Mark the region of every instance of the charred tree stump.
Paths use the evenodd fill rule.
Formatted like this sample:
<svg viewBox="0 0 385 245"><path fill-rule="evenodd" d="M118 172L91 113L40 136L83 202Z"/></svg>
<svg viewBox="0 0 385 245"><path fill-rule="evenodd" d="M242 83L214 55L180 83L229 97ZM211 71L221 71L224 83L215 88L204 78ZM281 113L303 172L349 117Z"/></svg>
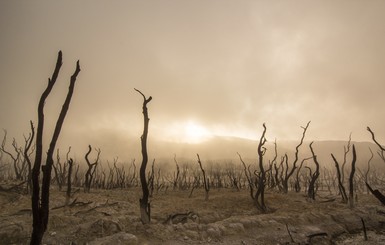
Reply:
<svg viewBox="0 0 385 245"><path fill-rule="evenodd" d="M38 108L38 123L36 137L36 145L35 160L32 172L32 205L33 225L30 245L36 245L41 244L43 236L47 228L49 215L49 199L51 175L53 160L53 155L56 144L68 110L73 93L76 79L80 71L79 61L77 61L75 73L71 77L69 88L66 98L58 118L47 154L46 164L42 166L43 138L44 118L44 107L46 99L47 98L56 82L62 63L62 52L59 51L55 68L52 77L48 80L48 84L39 101ZM41 194L40 191L40 185L39 181L40 169L42 167L43 175L41 188Z"/></svg>
<svg viewBox="0 0 385 245"><path fill-rule="evenodd" d="M141 220L144 225L150 223L150 204L148 200L149 198L149 190L147 181L146 176L146 168L148 160L147 145L148 127L149 123L149 119L147 105L152 99L152 97L147 98L140 90L134 89L143 96L143 101L143 107L142 105L144 120L144 126L143 133L141 137L141 145L142 159L142 163L140 169L140 178L142 189L143 194L142 198L139 199L140 205Z"/></svg>

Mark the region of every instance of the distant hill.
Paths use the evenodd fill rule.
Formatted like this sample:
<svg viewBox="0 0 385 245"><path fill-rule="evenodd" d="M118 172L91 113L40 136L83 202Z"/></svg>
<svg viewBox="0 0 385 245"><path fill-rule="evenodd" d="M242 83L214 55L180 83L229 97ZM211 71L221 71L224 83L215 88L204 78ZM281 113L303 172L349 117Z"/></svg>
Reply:
<svg viewBox="0 0 385 245"><path fill-rule="evenodd" d="M237 151L242 155L243 159L247 160L251 163L255 162L257 158L257 153L258 141L234 137L214 137L199 144L176 143L168 142L151 142L149 151L154 158L171 159L175 156L190 159L195 159L198 152L203 159L216 160L227 160L238 161ZM331 157L332 152L340 163L343 163L344 148L347 144L347 141L314 141L313 148L321 165L328 167L334 167L334 163ZM369 148L371 148L374 154L372 162L372 166L385 167L385 163L377 156L377 147L374 143L368 142L352 142L350 151L347 156L347 162L350 166L352 157L352 145L355 145L357 156L357 165L364 170L371 155ZM278 141L277 142L278 162L286 152L288 155L290 164L294 159L295 148L300 141ZM311 155L309 145L310 141L305 141L299 150L299 156L300 160ZM266 162L274 158L274 142L267 142L266 146L267 150L265 156Z"/></svg>
<svg viewBox="0 0 385 245"><path fill-rule="evenodd" d="M179 160L183 159L191 161L196 161L196 153L200 154L202 161L208 160L217 161L231 161L239 164L239 159L237 152L242 155L242 158L250 164L255 163L257 159L257 153L258 141L243 138L233 137L223 137L217 136L199 144L178 143L166 141L155 140L149 136L148 149L149 157L150 161L155 158L157 162L172 162L175 154ZM93 146L102 149L102 159L111 161L115 157L119 157L119 160L125 162L130 161L135 158L138 164L141 160L140 137L122 137L122 135L106 133L101 137L87 139ZM348 141L314 141L313 147L321 165L327 167L334 167L334 163L330 155L332 152L341 164L343 160L344 147ZM375 155L372 161L372 166L383 167L385 172L385 163L378 157L377 152L378 148L374 143L368 142L350 142L356 146L358 160L357 164L362 170L366 169L367 163L371 155L369 149L370 147ZM277 140L278 162L286 152L289 157L289 163L293 162L295 148L299 141L299 140ZM266 164L274 158L274 142L269 140L266 144L267 151L265 157ZM88 145L74 147L73 151L79 161L83 161ZM309 141L305 141L300 148L300 160L311 155L309 148ZM351 151L347 159L349 166L351 162ZM64 152L65 148L60 150Z"/></svg>

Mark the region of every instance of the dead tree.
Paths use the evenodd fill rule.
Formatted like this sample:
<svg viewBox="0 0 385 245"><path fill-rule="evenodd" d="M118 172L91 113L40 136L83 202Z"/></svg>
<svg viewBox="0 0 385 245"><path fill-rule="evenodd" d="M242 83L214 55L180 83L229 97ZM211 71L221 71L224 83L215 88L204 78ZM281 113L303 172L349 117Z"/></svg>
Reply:
<svg viewBox="0 0 385 245"><path fill-rule="evenodd" d="M312 147L313 142L311 142L309 146L311 151L313 160L316 166L316 170L312 173L310 177L311 177L309 184L308 191L308 198L315 200L316 189L315 188L315 184L320 174L319 169L319 164L316 156Z"/></svg>
<svg viewBox="0 0 385 245"><path fill-rule="evenodd" d="M66 161L63 165L61 162L59 149L57 149L57 153L56 160L57 158L56 164L54 163L53 165L55 176L56 181L58 185L60 191L62 190L62 186L65 184L67 172L67 166L68 162Z"/></svg>
<svg viewBox="0 0 385 245"><path fill-rule="evenodd" d="M378 154L385 163L385 147L383 146L376 140L374 132L369 128L371 127L367 127L367 129L370 133L372 137L372 139L379 148Z"/></svg>
<svg viewBox="0 0 385 245"><path fill-rule="evenodd" d="M283 169L284 171L283 163L284 163L286 159L286 163L287 161L287 154L285 154L284 157L281 158L281 161L278 167L277 168L277 164L274 164L275 173L274 176L276 186L280 192L283 192L283 184L282 186L283 180Z"/></svg>
<svg viewBox="0 0 385 245"><path fill-rule="evenodd" d="M27 193L29 193L32 189L32 164L30 159L30 155L29 151L30 151L33 140L34 140L35 130L34 126L32 121L30 121L31 132L28 137L29 138L25 137L24 158L27 163L28 167L27 186Z"/></svg>
<svg viewBox="0 0 385 245"><path fill-rule="evenodd" d="M237 152L238 155L242 164L243 164L244 170L245 175L249 186L250 195L253 200L255 199L254 192L254 184L251 173L250 169L250 165L247 167L240 154Z"/></svg>
<svg viewBox="0 0 385 245"><path fill-rule="evenodd" d="M142 189L143 196L139 199L140 205L141 220L144 225L150 223L150 215L151 210L149 200L148 202L149 196L149 190L147 181L146 176L146 168L148 160L147 145L148 130L149 120L147 105L152 99L152 97L147 98L140 90L134 89L143 96L143 101L143 107L142 105L144 120L144 126L143 133L141 137L141 145L142 159L142 163L140 169L140 178Z"/></svg>
<svg viewBox="0 0 385 245"><path fill-rule="evenodd" d="M347 161L347 155L350 151L351 145L351 133L349 136L349 139L346 146L344 146L344 151L343 160L341 168L341 181L344 185L345 181L345 168Z"/></svg>
<svg viewBox="0 0 385 245"><path fill-rule="evenodd" d="M36 135L36 148L34 165L32 171L32 185L33 189L32 194L32 204L33 226L30 244L35 245L41 244L43 236L47 228L49 215L49 199L51 175L53 160L53 155L57 141L67 113L73 93L76 79L80 71L79 60L77 62L75 71L71 78L68 92L57 121L47 154L46 160L46 164L42 166L43 139L44 117L44 107L46 99L47 98L56 82L62 63L62 52L59 51L55 68L51 79L48 79L48 83L47 87L42 94L38 106L38 123ZM41 189L41 194L40 191L40 184L39 177L41 166L43 174Z"/></svg>
<svg viewBox="0 0 385 245"><path fill-rule="evenodd" d="M154 159L151 166L151 170L148 175L149 176L148 181L149 189L150 193L149 191L149 197L153 197L154 187L155 171L154 164L155 166L155 159Z"/></svg>
<svg viewBox="0 0 385 245"><path fill-rule="evenodd" d="M88 168L85 175L84 192L90 192L90 190L95 171L98 163L101 151L100 149L95 149L96 153L97 151L97 156L95 161L92 164L89 159L90 158L88 158L92 150L92 148L90 144L88 147L88 151L85 156L85 158Z"/></svg>
<svg viewBox="0 0 385 245"><path fill-rule="evenodd" d="M180 168L176 159L176 153L174 156L174 163L175 161L177 171L176 174L174 173L173 187L174 191L177 187L179 182ZM178 186L181 187L181 185Z"/></svg>
<svg viewBox="0 0 385 245"><path fill-rule="evenodd" d="M372 131L370 127L367 127L367 129L370 133L374 142L378 147L379 148L378 152L377 152L381 159L385 162L385 147L383 146L376 140L374 132ZM366 185L370 192L384 205L385 205L385 196L378 190L373 190L367 182L366 181ZM369 167L369 162L368 164L368 169Z"/></svg>
<svg viewBox="0 0 385 245"><path fill-rule="evenodd" d="M277 186L276 179L274 176L273 171L273 165L275 170L277 162L278 155L276 139L275 138L274 145L274 156L273 160L269 163L269 170L270 168L268 179L269 177L268 184L269 188L273 188Z"/></svg>
<svg viewBox="0 0 385 245"><path fill-rule="evenodd" d="M299 175L303 165L305 161L312 159L314 157L307 157L309 158L304 158L301 162L301 163L296 172L296 178L294 188L295 186L295 190L297 193L301 191L300 177Z"/></svg>
<svg viewBox="0 0 385 245"><path fill-rule="evenodd" d="M367 163L367 171L365 173L365 177L364 175L365 181L365 183L368 183L368 177L370 170L370 164L374 156L373 152L369 146L369 150L371 154L371 156ZM367 194L369 194L369 190L367 187Z"/></svg>
<svg viewBox="0 0 385 245"><path fill-rule="evenodd" d="M200 158L199 154L197 154L198 162L199 165L202 172L203 178L204 187L205 191L205 201L208 201L209 197L210 183L208 178L206 179L205 169L204 171Z"/></svg>
<svg viewBox="0 0 385 245"><path fill-rule="evenodd" d="M349 178L349 204L350 208L353 208L354 206L354 176L355 172L356 154L355 145L353 144L352 150L353 155L351 168L351 172Z"/></svg>
<svg viewBox="0 0 385 245"><path fill-rule="evenodd" d="M191 190L189 196L189 198L191 198L193 193L194 189L198 187L200 182L200 175L194 175L194 179Z"/></svg>
<svg viewBox="0 0 385 245"><path fill-rule="evenodd" d="M126 176L126 173L124 169L124 165L123 164L121 168L117 167L118 157L114 158L114 163L113 163L116 174L116 178L117 180L116 187L120 187L122 190L125 186Z"/></svg>
<svg viewBox="0 0 385 245"><path fill-rule="evenodd" d="M257 207L261 212L265 212L267 211L267 207L265 203L264 195L265 193L266 173L264 169L263 162L263 156L265 155L266 149L264 146L267 140L265 139L266 127L264 123L263 126L263 132L260 139L257 150L258 154L259 171L256 194L254 199Z"/></svg>
<svg viewBox="0 0 385 245"><path fill-rule="evenodd" d="M348 199L344 185L342 181L341 173L338 161L337 160L333 154L331 154L331 156L335 164L337 174L337 178L338 182L339 192L342 198L342 202L345 203L349 202L348 201Z"/></svg>
<svg viewBox="0 0 385 245"><path fill-rule="evenodd" d="M1 146L0 150L6 154L12 159L16 180L23 180L22 175L22 170L20 166L19 167L20 157L20 152L16 142L15 137L12 142L12 146L14 150L14 154L9 151L5 149L5 146L7 138L7 132L8 131L4 130L4 137Z"/></svg>
<svg viewBox="0 0 385 245"><path fill-rule="evenodd" d="M130 166L128 171L129 173L131 172L131 168L133 168L132 175L132 177L129 177L128 175L128 185L129 187L133 186L137 186L138 181L137 180L136 170L135 159L133 159Z"/></svg>
<svg viewBox="0 0 385 245"><path fill-rule="evenodd" d="M67 161L68 163L68 168L67 183L66 198L65 205L68 205L71 197L72 186L71 179L72 172L73 166L73 159L71 158Z"/></svg>
<svg viewBox="0 0 385 245"><path fill-rule="evenodd" d="M370 192L384 205L385 205L385 196L378 190L373 190L369 184L367 182L366 185Z"/></svg>
<svg viewBox="0 0 385 245"><path fill-rule="evenodd" d="M310 120L305 127L301 127L303 130L302 139L301 137L300 143L296 146L295 157L294 161L293 161L291 170L289 172L288 161L288 157L286 154L286 162L287 168L286 166L285 174L284 178L282 182L283 186L283 191L284 193L288 193L289 185L289 180L292 175L297 167L296 164L298 162L299 158L299 149L300 147L303 143L305 135L310 123Z"/></svg>

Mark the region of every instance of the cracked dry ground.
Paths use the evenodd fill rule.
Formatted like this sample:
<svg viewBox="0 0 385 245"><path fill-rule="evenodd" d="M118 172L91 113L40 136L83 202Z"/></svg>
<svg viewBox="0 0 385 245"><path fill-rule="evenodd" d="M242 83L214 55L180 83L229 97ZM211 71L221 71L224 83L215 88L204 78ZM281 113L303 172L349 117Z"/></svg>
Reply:
<svg viewBox="0 0 385 245"><path fill-rule="evenodd" d="M43 240L43 244L275 244L385 244L385 208L371 195L359 194L355 209L351 209L345 204L340 203L340 197L320 193L316 201L309 202L302 193L282 194L267 191L266 202L270 209L270 213L262 214L255 208L247 190L238 191L230 189L211 190L209 200L204 202L204 190L195 190L193 196L189 198L189 191L172 190L156 192L151 200L152 221L150 225L142 225L139 216L139 199L142 192L138 187L120 190L93 190L89 193L75 193L76 205L69 207L61 207L65 200L65 193L52 188L49 226ZM0 192L0 244L28 244L31 231L30 196L7 192ZM368 241L364 240L361 217L365 222L368 232ZM189 213L185 216L181 215L166 222L169 215Z"/></svg>

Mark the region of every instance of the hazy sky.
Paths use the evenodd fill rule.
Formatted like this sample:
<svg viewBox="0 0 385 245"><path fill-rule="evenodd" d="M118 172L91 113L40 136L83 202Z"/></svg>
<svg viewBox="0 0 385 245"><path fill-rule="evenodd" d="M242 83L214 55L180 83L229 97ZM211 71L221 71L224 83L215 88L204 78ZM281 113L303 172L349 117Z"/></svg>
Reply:
<svg viewBox="0 0 385 245"><path fill-rule="evenodd" d="M58 51L63 50L63 65L58 82L46 104L47 130L51 130L64 100L71 75L74 71L76 59L80 59L81 69L70 109L65 122L60 140L63 145L79 144L86 152L88 144L111 149L115 147L124 149L126 141L138 142L142 131L142 98L134 89L135 87L154 99L148 104L150 117L150 139L162 138L166 140L196 142L205 136L217 135L259 138L264 121L268 127L268 139L298 139L302 132L301 127L311 120L307 138L311 140L324 139L347 139L351 131L353 140L371 141L365 126L371 126L380 141L385 142L385 1L237 1L216 0L114 1L83 0L79 1L32 1L2 0L0 7L0 127L8 130L9 137L20 137L29 130L29 120L37 121L37 103L54 68Z"/></svg>

